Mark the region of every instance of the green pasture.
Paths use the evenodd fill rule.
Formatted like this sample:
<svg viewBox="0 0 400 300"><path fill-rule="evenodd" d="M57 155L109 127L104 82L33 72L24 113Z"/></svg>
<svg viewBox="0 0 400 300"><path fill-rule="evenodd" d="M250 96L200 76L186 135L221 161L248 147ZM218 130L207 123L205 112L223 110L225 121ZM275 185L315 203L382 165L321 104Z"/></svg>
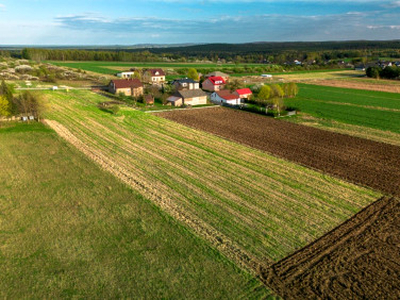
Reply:
<svg viewBox="0 0 400 300"><path fill-rule="evenodd" d="M270 294L260 282L234 265L153 204L108 173L104 171L51 130L40 123L26 124L1 124L0 133L0 299L120 299L127 298L146 299L212 299L216 298L263 299ZM83 92L74 96L86 96Z"/></svg>
<svg viewBox="0 0 400 300"><path fill-rule="evenodd" d="M340 122L397 133L400 133L400 94L392 93L341 88L301 84L299 84L299 93L297 97L293 99L285 99L285 105L296 108L303 112L318 118L334 120Z"/></svg>

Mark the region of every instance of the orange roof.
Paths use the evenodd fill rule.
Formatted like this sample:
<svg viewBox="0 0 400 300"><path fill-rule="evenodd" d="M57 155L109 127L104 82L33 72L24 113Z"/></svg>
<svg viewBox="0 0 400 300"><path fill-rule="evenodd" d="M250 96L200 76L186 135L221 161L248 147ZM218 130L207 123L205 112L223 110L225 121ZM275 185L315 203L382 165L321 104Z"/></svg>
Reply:
<svg viewBox="0 0 400 300"><path fill-rule="evenodd" d="M139 79L120 79L116 80L111 80L111 82L115 84L115 88L117 89L124 88L138 88L143 86Z"/></svg>

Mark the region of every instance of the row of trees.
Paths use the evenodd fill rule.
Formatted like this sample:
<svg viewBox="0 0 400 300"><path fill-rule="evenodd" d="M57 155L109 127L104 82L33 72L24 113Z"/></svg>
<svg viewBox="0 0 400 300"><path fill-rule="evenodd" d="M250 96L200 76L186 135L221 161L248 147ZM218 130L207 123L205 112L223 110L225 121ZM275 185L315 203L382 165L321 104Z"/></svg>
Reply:
<svg viewBox="0 0 400 300"><path fill-rule="evenodd" d="M371 78L395 79L400 78L400 67L392 66L388 66L384 68L378 67L371 67L367 68L366 73L367 76Z"/></svg>
<svg viewBox="0 0 400 300"><path fill-rule="evenodd" d="M14 89L12 85L6 84L4 80L0 83L0 117L6 117L19 115L32 116L38 119L41 118L46 108L46 106L42 98L39 94L30 92L31 91L25 91L14 96Z"/></svg>
<svg viewBox="0 0 400 300"><path fill-rule="evenodd" d="M299 90L297 84L293 83L287 83L280 85L279 84L263 85L259 88L257 87L253 88L254 96L251 101L261 107L265 107L266 114L269 108L276 108L277 112L280 117L281 111L285 109L284 98L291 98L297 96Z"/></svg>
<svg viewBox="0 0 400 300"><path fill-rule="evenodd" d="M282 64L296 60L304 61L310 63L314 62L318 65L324 65L327 61L350 60L356 62L361 59L368 61L375 61L380 57L400 57L400 42L379 42L373 43L353 42L331 43L271 43L227 44L213 44L182 47L151 48L143 49L107 49L105 50L63 49L24 48L20 53L22 58L40 61L46 60L75 61L124 61L147 62L172 61L181 62L205 60L209 61L227 63L225 62L244 63L271 63Z"/></svg>

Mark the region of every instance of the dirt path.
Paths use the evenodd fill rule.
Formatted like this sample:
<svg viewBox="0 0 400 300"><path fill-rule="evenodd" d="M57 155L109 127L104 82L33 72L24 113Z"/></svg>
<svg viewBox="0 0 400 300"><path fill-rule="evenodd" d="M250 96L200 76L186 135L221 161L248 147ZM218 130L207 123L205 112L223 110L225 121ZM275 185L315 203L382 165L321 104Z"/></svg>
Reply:
<svg viewBox="0 0 400 300"><path fill-rule="evenodd" d="M361 80L357 81L355 80L351 81L347 80L314 80L306 83L325 86L338 87L356 89L365 90L378 91L396 93L400 93L400 82L391 82L387 84L381 84L364 82Z"/></svg>

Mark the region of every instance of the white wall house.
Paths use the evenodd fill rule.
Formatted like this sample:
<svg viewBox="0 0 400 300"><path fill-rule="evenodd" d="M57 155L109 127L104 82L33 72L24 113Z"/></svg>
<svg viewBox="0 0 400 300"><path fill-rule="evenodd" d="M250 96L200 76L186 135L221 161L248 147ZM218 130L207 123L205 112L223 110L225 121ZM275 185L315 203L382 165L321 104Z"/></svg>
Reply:
<svg viewBox="0 0 400 300"><path fill-rule="evenodd" d="M132 71L128 71L130 72L123 72L117 73L117 77L125 79L132 78L134 74L134 72Z"/></svg>
<svg viewBox="0 0 400 300"><path fill-rule="evenodd" d="M237 105L241 104L241 100L240 96L233 94L232 95L229 91L223 90L224 91L214 92L212 93L210 97L211 101L216 104L222 104Z"/></svg>

